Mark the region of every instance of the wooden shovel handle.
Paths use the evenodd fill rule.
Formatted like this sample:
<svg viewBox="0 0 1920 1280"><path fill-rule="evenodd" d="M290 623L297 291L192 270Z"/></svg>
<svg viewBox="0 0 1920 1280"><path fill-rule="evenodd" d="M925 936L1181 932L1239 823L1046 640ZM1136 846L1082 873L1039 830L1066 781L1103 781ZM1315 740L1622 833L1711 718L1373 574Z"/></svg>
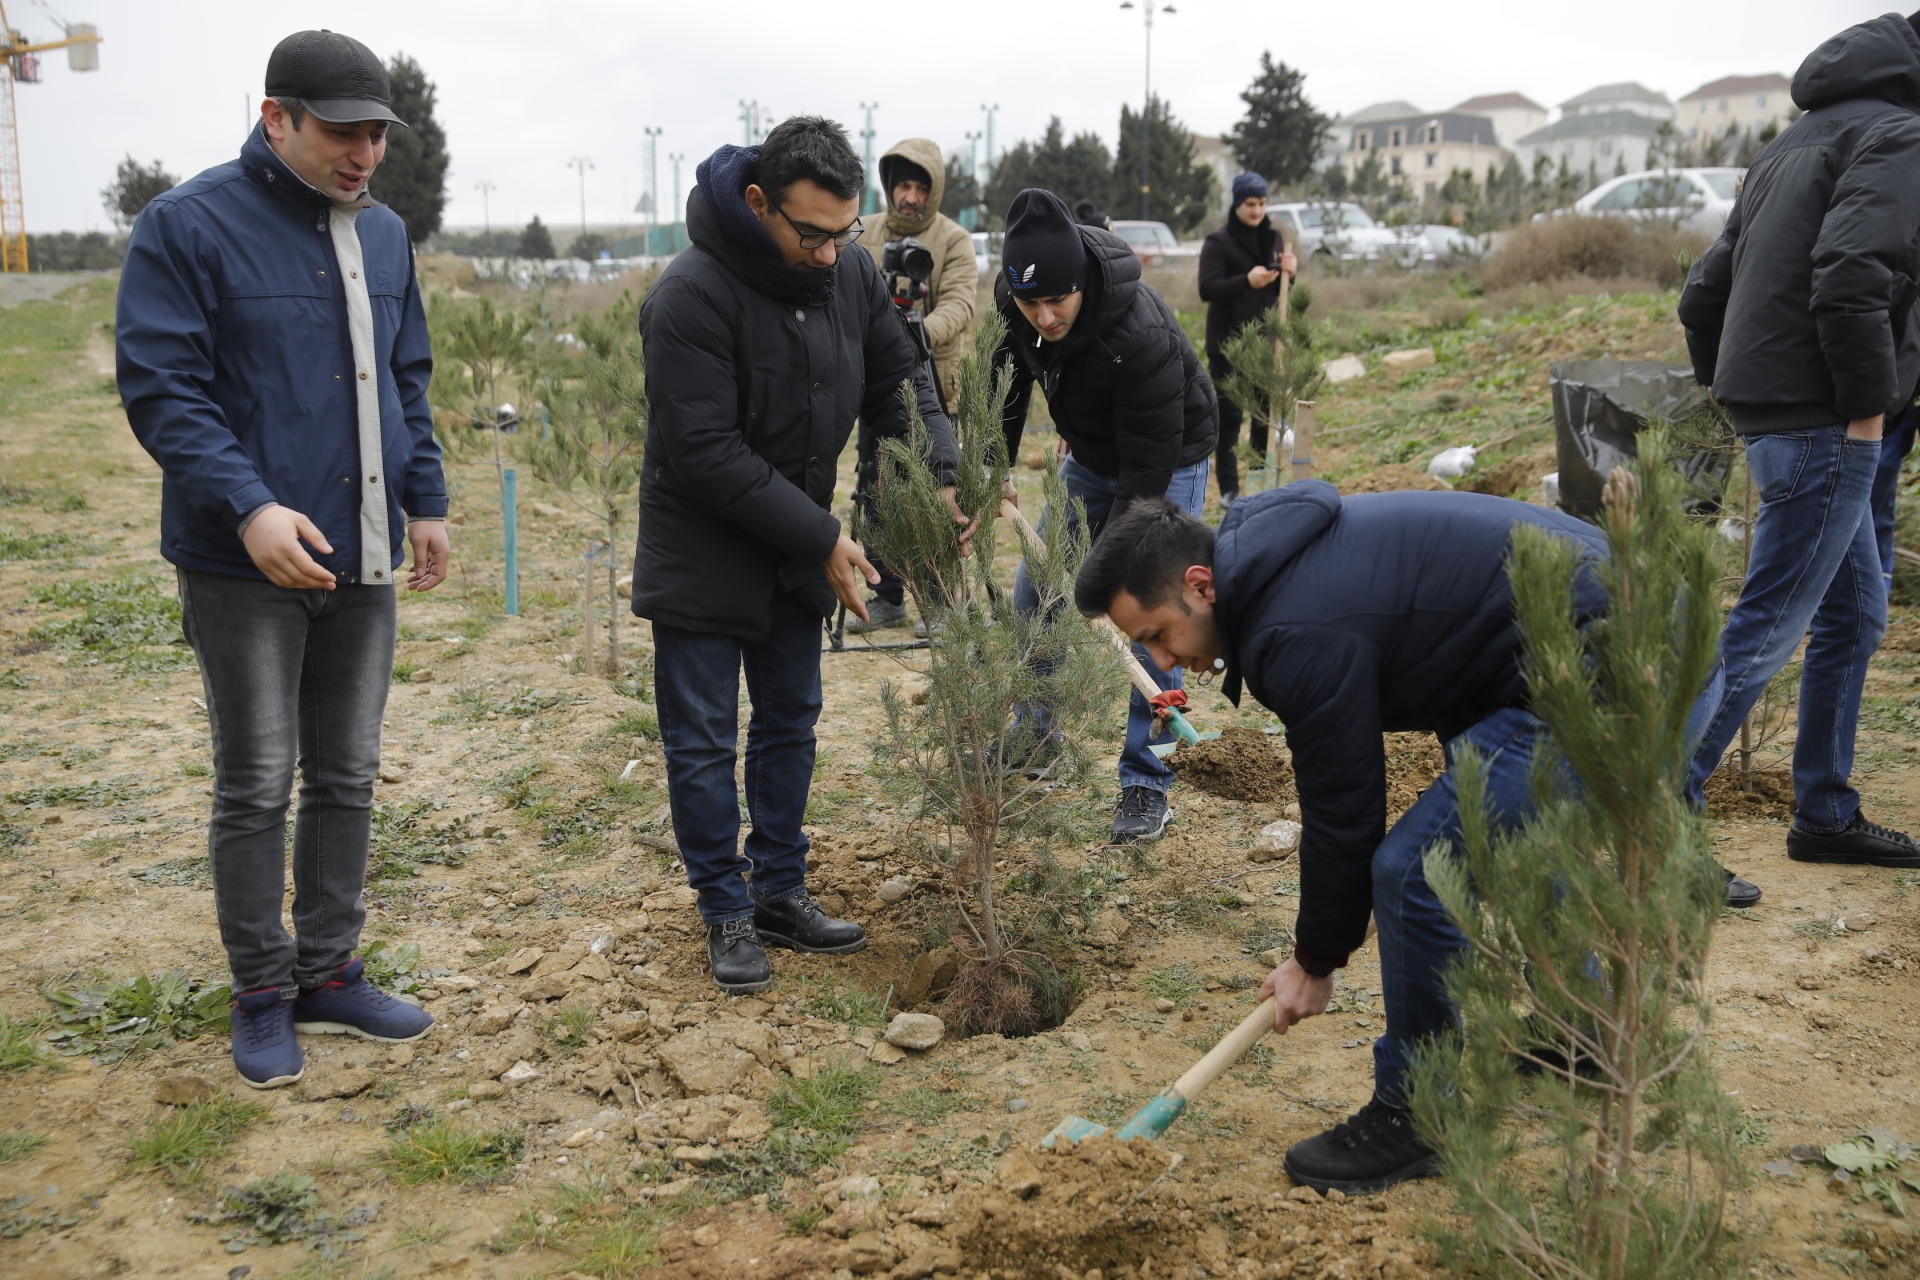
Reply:
<svg viewBox="0 0 1920 1280"><path fill-rule="evenodd" d="M1174 1083L1172 1090L1190 1102L1274 1028L1275 999L1270 996L1261 1002L1245 1019Z"/></svg>

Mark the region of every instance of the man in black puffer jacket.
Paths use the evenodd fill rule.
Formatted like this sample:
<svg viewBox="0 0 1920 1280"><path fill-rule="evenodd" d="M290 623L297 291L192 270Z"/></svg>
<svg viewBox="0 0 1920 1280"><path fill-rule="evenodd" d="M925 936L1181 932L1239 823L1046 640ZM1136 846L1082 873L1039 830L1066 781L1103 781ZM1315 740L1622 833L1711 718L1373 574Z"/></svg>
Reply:
<svg viewBox="0 0 1920 1280"><path fill-rule="evenodd" d="M1206 236L1198 263L1199 296L1208 304L1204 342L1209 372L1217 386L1232 372L1222 348L1237 331L1278 306L1282 271L1291 276L1298 267L1294 255L1286 251L1267 215L1268 185L1260 173L1242 172L1232 182L1232 203L1225 224ZM1231 504L1240 491L1236 453L1242 416L1239 406L1223 393L1219 398L1219 429L1215 456L1216 478L1223 506ZM1249 421L1249 441L1255 453L1264 455L1268 441L1268 424L1263 417Z"/></svg>
<svg viewBox="0 0 1920 1280"><path fill-rule="evenodd" d="M1012 386L1004 417L1010 458L1016 457L1033 387L1039 383L1068 454L1060 471L1070 493L1084 506L1090 540L1134 498L1164 498L1196 516L1203 502L1216 429L1216 394L1171 306L1141 280L1138 259L1126 242L1107 230L1077 224L1063 201L1050 191L1022 189L1010 207L996 298L1009 329L996 361L1011 364ZM1148 748L1155 718L1144 697L1131 694L1126 742L1119 764L1121 794L1111 837L1117 844L1155 838L1163 832L1170 815L1166 796L1172 773ZM1045 707L1024 708L1017 731L1041 741L1052 731ZM1015 605L1025 612L1039 606L1024 564L1015 580ZM1180 688L1180 672L1157 674L1162 689Z"/></svg>
<svg viewBox="0 0 1920 1280"><path fill-rule="evenodd" d="M900 386L912 381L939 468L953 467L953 442L929 377L868 253L843 253L858 237L862 168L839 124L798 116L774 129L759 148L722 147L699 166L687 209L692 248L677 258L648 293L640 314L650 418L644 454L632 611L653 621L656 700L676 839L704 921L714 981L730 994L766 989L772 979L763 944L838 955L864 947L861 925L827 918L805 892L807 838L802 826L814 761L823 621L837 598L863 619L862 585L878 581L870 563L830 512L837 462L858 415L878 437L900 437L908 427ZM739 850L740 789L735 780L739 677L744 666L752 708L746 752L745 790L752 830Z"/></svg>
<svg viewBox="0 0 1920 1280"><path fill-rule="evenodd" d="M1729 410L1761 497L1746 584L1721 639L1726 693L1694 760L1688 791L1696 801L1740 724L1811 628L1801 679L1794 767L1796 810L1786 849L1795 861L1920 867L1920 849L1910 837L1867 820L1849 780L1864 673L1885 629L1888 605L1869 502L1886 422L1912 402L1920 372L1920 311L1915 310L1920 254L1920 19L1888 15L1848 28L1807 57L1791 84L1793 99L1806 112L1763 150L1752 165L1724 233L1691 271L1679 308L1697 376Z"/></svg>

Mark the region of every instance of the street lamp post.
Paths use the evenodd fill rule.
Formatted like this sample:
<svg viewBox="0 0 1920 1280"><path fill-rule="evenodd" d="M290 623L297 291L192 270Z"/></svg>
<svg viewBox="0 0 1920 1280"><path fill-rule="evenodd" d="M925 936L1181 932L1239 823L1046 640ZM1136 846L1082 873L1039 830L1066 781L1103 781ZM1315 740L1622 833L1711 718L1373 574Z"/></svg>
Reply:
<svg viewBox="0 0 1920 1280"><path fill-rule="evenodd" d="M568 166L577 169L579 176L580 235L584 236L587 230L584 187L585 172L595 167L591 159L584 156L574 156L569 159Z"/></svg>
<svg viewBox="0 0 1920 1280"><path fill-rule="evenodd" d="M986 203L984 185L981 181L978 163L978 144L982 136L981 131L969 131L964 135L969 144L969 157L968 174L973 179L975 187L975 218L980 230L986 230L984 216Z"/></svg>
<svg viewBox="0 0 1920 1280"><path fill-rule="evenodd" d="M1170 1L1162 3L1157 0L1140 0L1145 32L1145 65L1143 107L1141 122L1140 193L1140 216L1143 221L1151 218L1150 148L1151 136L1151 35L1156 10L1169 15L1176 13L1176 9ZM1136 8L1134 0L1122 0L1119 9L1130 10Z"/></svg>
<svg viewBox="0 0 1920 1280"><path fill-rule="evenodd" d="M659 137L663 131L662 127L648 126L642 130L647 140L648 168L648 191L649 223L645 257L651 258L655 255L659 209L658 194L657 150Z"/></svg>
<svg viewBox="0 0 1920 1280"><path fill-rule="evenodd" d="M999 105L982 103L981 109L985 115L985 157L983 185L992 183L994 168L994 124Z"/></svg>
<svg viewBox="0 0 1920 1280"><path fill-rule="evenodd" d="M681 231L684 220L684 207L682 195L681 167L685 157L683 153L673 153L668 156L671 167L674 195L673 199L672 250L677 253L681 248Z"/></svg>
<svg viewBox="0 0 1920 1280"><path fill-rule="evenodd" d="M490 180L480 179L474 183L474 188L480 192L483 203L483 221L484 235L483 244L487 244L490 253L490 240L491 234L489 197L491 192L497 189L497 185Z"/></svg>
<svg viewBox="0 0 1920 1280"><path fill-rule="evenodd" d="M862 134L864 145L862 202L860 212L864 215L873 212L868 206L869 198L868 192L873 183L873 141L875 134L872 117L880 104L876 103L860 102L859 107L865 114L865 124Z"/></svg>

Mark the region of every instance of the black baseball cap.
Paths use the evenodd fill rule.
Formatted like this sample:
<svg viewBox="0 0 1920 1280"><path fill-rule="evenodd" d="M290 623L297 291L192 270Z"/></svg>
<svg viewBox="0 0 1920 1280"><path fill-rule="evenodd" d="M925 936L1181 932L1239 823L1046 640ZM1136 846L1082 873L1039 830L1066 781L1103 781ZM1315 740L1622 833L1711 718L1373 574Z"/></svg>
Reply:
<svg viewBox="0 0 1920 1280"><path fill-rule="evenodd" d="M265 90L267 97L299 99L314 117L330 123L354 123L376 119L406 126L390 107L390 81L384 66L368 47L353 38L326 30L305 30L286 37L274 48L267 65Z"/></svg>

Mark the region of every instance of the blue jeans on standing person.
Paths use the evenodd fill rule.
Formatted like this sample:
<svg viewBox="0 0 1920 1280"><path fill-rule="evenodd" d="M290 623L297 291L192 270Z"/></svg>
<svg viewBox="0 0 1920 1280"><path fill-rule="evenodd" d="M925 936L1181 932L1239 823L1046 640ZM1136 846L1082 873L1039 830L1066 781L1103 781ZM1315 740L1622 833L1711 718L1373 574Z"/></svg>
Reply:
<svg viewBox="0 0 1920 1280"><path fill-rule="evenodd" d="M823 619L785 591L776 594L769 638L756 643L725 635L692 631L654 622L655 701L666 762L670 805L676 840L704 922L711 925L753 916L754 902L778 902L804 889L809 841L803 826L816 750L815 726L822 706L820 667ZM742 854L739 838L741 789L735 777L740 675L744 669L750 703L744 771L745 803L751 826Z"/></svg>
<svg viewBox="0 0 1920 1280"><path fill-rule="evenodd" d="M1136 689L1130 694L1125 744L1119 762L1119 781L1122 788L1139 785L1166 792L1173 777L1170 768L1149 750L1157 726L1151 707ZM1070 454L1059 470L1069 495L1083 506L1090 543L1099 536L1114 506L1115 494L1112 481L1082 466ZM1205 497L1209 464L1205 460L1175 469L1164 497L1197 519ZM1048 707L1032 703L1017 710L1016 726L1038 739L1053 731ZM1039 609L1039 597L1023 560L1017 571L1014 589L1014 608L1025 614ZM1135 646L1134 652L1160 689L1182 688L1180 669L1162 673L1142 648ZM1037 528L1043 533L1054 514L1050 506L1042 512Z"/></svg>
<svg viewBox="0 0 1920 1280"><path fill-rule="evenodd" d="M1798 729L1793 762L1797 828L1822 835L1846 831L1859 812L1860 800L1850 783L1857 720L1867 667L1887 624L1887 599L1869 500L1882 449L1880 441L1852 438L1843 425L1749 436L1745 439L1746 461L1762 502L1753 527L1747 580L1720 639L1725 694L1697 749L1688 778L1688 798L1703 805L1704 786L1754 705L1807 636L1797 713Z"/></svg>
<svg viewBox="0 0 1920 1280"><path fill-rule="evenodd" d="M1414 1045L1456 1025L1458 1014L1446 991L1445 972L1469 945L1427 881L1424 862L1427 849L1438 842L1457 848L1461 837L1459 798L1453 767L1461 747L1472 746L1484 759L1490 832L1496 836L1521 826L1536 813L1533 773L1536 754L1552 744L1546 725L1525 708L1506 708L1494 713L1443 745L1448 767L1388 831L1372 860L1372 889L1386 1030L1374 1043L1376 1099L1397 1107L1408 1106L1407 1075ZM1696 738L1721 698L1720 673L1716 670L1691 710L1687 727L1689 739Z"/></svg>
<svg viewBox="0 0 1920 1280"><path fill-rule="evenodd" d="M1916 409L1909 405L1904 412L1889 421L1884 431L1878 465L1872 487L1871 508L1877 548L1887 589L1890 594L1893 580L1893 551L1898 489L1904 461L1914 445L1916 436Z"/></svg>
<svg viewBox="0 0 1920 1280"><path fill-rule="evenodd" d="M342 583L332 590L282 588L260 578L178 570L183 630L199 661L213 750L213 798L208 843L217 916L236 994L275 988L288 1000L332 980L353 957L365 918L363 895L381 730L391 677L397 626L395 587ZM285 827L296 760L301 778L293 841L293 936L282 925L286 870Z"/></svg>

